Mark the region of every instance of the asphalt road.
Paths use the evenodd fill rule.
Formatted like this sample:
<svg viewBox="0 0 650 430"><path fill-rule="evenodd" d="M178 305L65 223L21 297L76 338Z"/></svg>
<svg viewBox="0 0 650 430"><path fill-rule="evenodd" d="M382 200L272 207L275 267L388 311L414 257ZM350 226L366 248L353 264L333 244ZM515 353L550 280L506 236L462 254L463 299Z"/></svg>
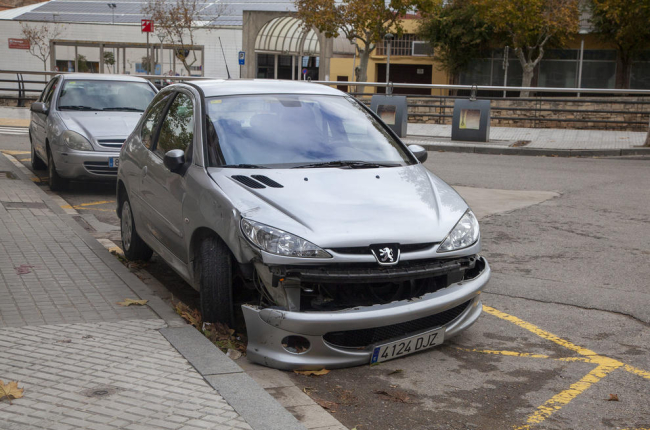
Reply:
<svg viewBox="0 0 650 430"><path fill-rule="evenodd" d="M590 429L650 429L650 281L650 159L577 159L432 153L426 166L459 190L481 218L484 252L493 268L493 277L483 297L486 312L470 330L435 349L378 365L339 370L318 377L290 374L295 383L328 409L346 426L359 429L503 429L509 428ZM114 185L76 184L61 197L84 217L80 221L97 236L120 242L114 211ZM197 295L156 258L146 269L175 295L195 304ZM25 137L0 135L0 148L16 151L28 151ZM28 165L30 154L13 155ZM614 394L619 401L607 401Z"/></svg>

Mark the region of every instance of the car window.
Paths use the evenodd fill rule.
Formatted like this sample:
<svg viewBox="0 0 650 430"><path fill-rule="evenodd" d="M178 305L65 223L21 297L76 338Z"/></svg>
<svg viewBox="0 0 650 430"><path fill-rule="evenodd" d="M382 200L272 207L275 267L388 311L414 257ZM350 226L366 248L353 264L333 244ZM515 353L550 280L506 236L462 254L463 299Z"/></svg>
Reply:
<svg viewBox="0 0 650 430"><path fill-rule="evenodd" d="M43 100L44 103L49 104L57 87L59 82L59 78L55 78L52 82L47 91Z"/></svg>
<svg viewBox="0 0 650 430"><path fill-rule="evenodd" d="M161 125L155 149L155 151L159 156L163 157L166 152L175 149L180 149L186 152L186 157L189 155L188 150L193 139L194 123L194 112L192 98L187 95L179 92L171 105Z"/></svg>
<svg viewBox="0 0 650 430"><path fill-rule="evenodd" d="M384 127L374 116L353 99L348 97L323 95L270 94L217 97L207 99L206 104L209 120L207 142L207 158L210 166L215 166L216 160L221 159L228 165L249 164L280 168L287 168L314 163L354 161L395 165L408 165L413 163L406 150Z"/></svg>
<svg viewBox="0 0 650 430"><path fill-rule="evenodd" d="M58 110L65 110L112 111L143 112L157 93L147 82L104 80L70 80L64 81L58 102Z"/></svg>
<svg viewBox="0 0 650 430"><path fill-rule="evenodd" d="M37 101L39 102L43 102L44 99L49 90L54 82L54 80L50 80L46 85L44 89L40 95Z"/></svg>
<svg viewBox="0 0 650 430"><path fill-rule="evenodd" d="M141 140L144 146L151 150L155 131L159 123L163 111L173 93L169 92L157 96L152 103L147 113L141 129Z"/></svg>

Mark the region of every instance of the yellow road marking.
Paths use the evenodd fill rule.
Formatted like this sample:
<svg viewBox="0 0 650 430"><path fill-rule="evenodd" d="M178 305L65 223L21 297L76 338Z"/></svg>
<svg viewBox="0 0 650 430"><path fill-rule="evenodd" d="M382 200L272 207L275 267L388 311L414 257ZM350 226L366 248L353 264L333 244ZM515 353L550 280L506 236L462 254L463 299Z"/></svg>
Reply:
<svg viewBox="0 0 650 430"><path fill-rule="evenodd" d="M495 355L513 356L531 358L546 358L568 362L577 361L594 363L598 366L567 389L554 396L539 407L533 414L528 417L527 422L524 426L514 428L519 429L528 429L533 425L540 423L610 373L620 368L644 378L650 379L650 372L623 363L617 360L600 355L593 351L570 342L521 319L488 306L482 306L485 312L504 320L512 323L533 333L542 338L555 343L580 355L582 357L566 357L556 358L541 354L523 353L512 351L502 351L473 349L459 349Z"/></svg>
<svg viewBox="0 0 650 430"><path fill-rule="evenodd" d="M536 412L529 416L527 420L527 424L516 428L518 430L530 429L531 425L538 424L542 422L553 413L561 408L569 402L613 371L622 366L614 366L600 365L591 371L577 382L571 385L569 389L564 390L545 402L544 404L537 408Z"/></svg>
<svg viewBox="0 0 650 430"><path fill-rule="evenodd" d="M11 150L0 150L4 153L10 155L15 155L30 154L30 151Z"/></svg>
<svg viewBox="0 0 650 430"><path fill-rule="evenodd" d="M115 210L113 209L90 208L87 206L101 205L111 203L115 203L115 201L111 200L109 201L100 201L96 202L84 203L77 205L62 205L61 208L64 209L88 210L104 211L111 212Z"/></svg>

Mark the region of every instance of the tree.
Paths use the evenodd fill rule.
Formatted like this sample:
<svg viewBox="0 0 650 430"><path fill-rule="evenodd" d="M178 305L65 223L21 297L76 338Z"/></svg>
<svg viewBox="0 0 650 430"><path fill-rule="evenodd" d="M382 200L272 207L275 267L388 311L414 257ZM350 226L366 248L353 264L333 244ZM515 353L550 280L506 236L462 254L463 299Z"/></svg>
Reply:
<svg viewBox="0 0 650 430"><path fill-rule="evenodd" d="M493 35L493 28L484 21L478 12L477 7L468 0L434 0L433 2L421 6L420 11L422 17L419 28L420 37L429 42L435 51L440 70L446 71L450 78L450 84L454 84L459 73L466 70L471 61L479 57L481 52L486 49Z"/></svg>
<svg viewBox="0 0 650 430"><path fill-rule="evenodd" d="M81 73L85 73L89 72L89 67L86 56L81 54L77 54L76 61L78 70L75 71Z"/></svg>
<svg viewBox="0 0 650 430"><path fill-rule="evenodd" d="M226 11L226 7L223 3L207 4L202 0L148 0L142 9L142 13L152 19L155 25L165 36L169 40L174 42L178 49L174 50L176 58L180 60L190 76L191 68L198 60L194 49L195 31L199 22L213 22Z"/></svg>
<svg viewBox="0 0 650 430"><path fill-rule="evenodd" d="M47 63L50 56L50 41L53 39L57 39L62 33L65 27L55 24L51 25L46 23L31 25L25 23L21 23L21 30L23 37L29 41L29 50L30 54L40 59L44 65L44 71L48 71Z"/></svg>
<svg viewBox="0 0 650 430"><path fill-rule="evenodd" d="M104 64L110 66L109 71L114 74L113 66L115 65L115 57L113 53L113 52L108 51L104 51L103 57L104 61Z"/></svg>
<svg viewBox="0 0 650 430"><path fill-rule="evenodd" d="M303 20L306 28L316 28L327 37L337 37L341 34L355 46L360 58L357 81L365 82L367 78L367 68L370 55L388 32L402 33L400 18L413 8L415 2L411 0L344 0L340 2L333 0L295 0L299 18ZM362 93L365 87L359 86L357 90Z"/></svg>
<svg viewBox="0 0 650 430"><path fill-rule="evenodd" d="M591 21L597 33L604 42L615 44L618 52L616 82L616 88L629 88L632 62L635 56L642 51L650 48L650 2L646 0L592 0L590 5L592 14Z"/></svg>
<svg viewBox="0 0 650 430"><path fill-rule="evenodd" d="M494 27L497 32L501 33L519 60L523 69L522 86L527 87L531 86L535 68L543 58L545 46L550 43L560 47L565 45L570 36L578 31L579 25L579 0L474 0L486 21ZM529 97L529 91L521 91L520 97Z"/></svg>

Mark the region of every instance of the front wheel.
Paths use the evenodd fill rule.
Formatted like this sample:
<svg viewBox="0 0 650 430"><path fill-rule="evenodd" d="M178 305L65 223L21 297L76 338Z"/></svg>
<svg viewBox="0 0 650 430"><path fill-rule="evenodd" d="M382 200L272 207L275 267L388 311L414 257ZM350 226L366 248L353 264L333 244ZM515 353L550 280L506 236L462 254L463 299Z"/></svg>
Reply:
<svg viewBox="0 0 650 430"><path fill-rule="evenodd" d="M200 287L201 309L203 320L207 322L218 322L233 326L232 282L232 268L230 251L223 241L214 236L209 236L201 242L195 261L195 275Z"/></svg>
<svg viewBox="0 0 650 430"><path fill-rule="evenodd" d="M121 236L124 255L129 261L138 260L147 261L151 258L153 251L141 238L136 231L133 215L128 197L125 197L121 210Z"/></svg>
<svg viewBox="0 0 650 430"><path fill-rule="evenodd" d="M62 177L57 173L52 154L48 148L48 167L47 165L48 172L49 186L52 191L59 191L66 190L68 186L68 180Z"/></svg>

